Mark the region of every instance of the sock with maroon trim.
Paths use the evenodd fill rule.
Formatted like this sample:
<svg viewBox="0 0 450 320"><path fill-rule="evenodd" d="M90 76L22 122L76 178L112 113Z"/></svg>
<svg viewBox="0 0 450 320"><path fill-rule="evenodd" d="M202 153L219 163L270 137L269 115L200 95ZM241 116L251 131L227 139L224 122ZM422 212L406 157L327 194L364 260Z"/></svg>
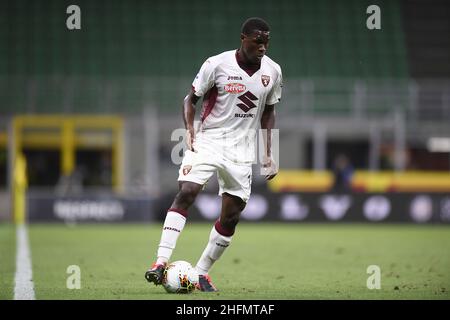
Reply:
<svg viewBox="0 0 450 320"><path fill-rule="evenodd" d="M178 209L172 208L168 210L163 227L161 238L158 249L157 254L157 264L164 264L168 262L176 245L177 240L185 225L187 215L187 211Z"/></svg>
<svg viewBox="0 0 450 320"><path fill-rule="evenodd" d="M200 258L196 265L196 269L199 275L204 275L208 273L215 261L219 259L225 250L230 244L232 239L233 231L227 230L223 228L223 227L218 220L215 225L212 229L210 233L209 241Z"/></svg>

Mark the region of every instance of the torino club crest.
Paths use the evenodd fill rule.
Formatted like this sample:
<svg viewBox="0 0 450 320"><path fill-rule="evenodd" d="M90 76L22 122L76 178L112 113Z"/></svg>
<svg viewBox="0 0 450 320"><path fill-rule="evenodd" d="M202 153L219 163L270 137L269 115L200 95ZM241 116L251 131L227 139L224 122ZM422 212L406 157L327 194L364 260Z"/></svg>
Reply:
<svg viewBox="0 0 450 320"><path fill-rule="evenodd" d="M191 165L187 165L185 166L184 166L182 170L184 176L185 175L186 175L191 171L192 167Z"/></svg>
<svg viewBox="0 0 450 320"><path fill-rule="evenodd" d="M265 87L267 87L270 81L270 76L265 75L261 75L261 79L262 83L264 86Z"/></svg>

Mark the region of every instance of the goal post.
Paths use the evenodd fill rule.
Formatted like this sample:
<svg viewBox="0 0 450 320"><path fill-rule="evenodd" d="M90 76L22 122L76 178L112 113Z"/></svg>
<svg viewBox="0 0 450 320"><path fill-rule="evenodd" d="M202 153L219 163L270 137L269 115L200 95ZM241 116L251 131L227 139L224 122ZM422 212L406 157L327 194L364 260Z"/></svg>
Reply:
<svg viewBox="0 0 450 320"><path fill-rule="evenodd" d="M76 153L78 149L103 150L107 149L111 151L111 184L114 191L118 193L123 192L123 117L111 115L19 115L12 118L11 157L12 172L13 212L15 223L22 223L26 220L25 209L25 198L27 186L26 179L26 158L23 153L25 149L45 150L49 149L58 151L60 155L60 164L58 169L61 175L70 176L76 168Z"/></svg>

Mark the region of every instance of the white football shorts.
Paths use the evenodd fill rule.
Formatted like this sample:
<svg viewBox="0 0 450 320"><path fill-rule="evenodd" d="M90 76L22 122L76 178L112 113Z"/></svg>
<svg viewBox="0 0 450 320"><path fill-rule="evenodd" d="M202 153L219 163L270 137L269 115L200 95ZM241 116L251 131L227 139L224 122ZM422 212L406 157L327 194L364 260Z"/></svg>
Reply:
<svg viewBox="0 0 450 320"><path fill-rule="evenodd" d="M246 203L249 199L251 191L252 171L252 165L246 163L240 164L232 161L223 156L222 152L216 152L215 147L210 145L202 148L195 148L194 144L195 152L186 149L179 171L178 181L190 181L204 186L216 171L219 185L219 195L226 193L239 197Z"/></svg>

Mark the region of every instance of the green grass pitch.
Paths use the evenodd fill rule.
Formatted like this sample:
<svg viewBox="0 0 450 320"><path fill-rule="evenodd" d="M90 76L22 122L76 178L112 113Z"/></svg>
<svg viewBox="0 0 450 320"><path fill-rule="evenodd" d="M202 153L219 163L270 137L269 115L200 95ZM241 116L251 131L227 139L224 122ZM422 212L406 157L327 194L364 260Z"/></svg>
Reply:
<svg viewBox="0 0 450 320"><path fill-rule="evenodd" d="M15 271L15 230L13 226L8 224L0 224L0 300L11 299L13 298L14 282L13 282Z"/></svg>
<svg viewBox="0 0 450 320"><path fill-rule="evenodd" d="M293 224L245 223L239 224L231 245L209 273L221 292L215 293L194 292L188 295L167 294L161 286L151 285L144 280L144 273L153 260L160 237L161 223L156 224L86 225L69 226L58 224L36 224L28 226L36 299L219 299L425 299L450 299L450 227L434 225ZM15 253L15 234L13 225L1 225L0 230L0 266L1 278L0 299L12 299L14 287ZM188 223L178 241L172 260L186 260L195 264L207 241L212 224ZM66 271L69 265L78 265L81 269L81 289L67 289L66 282L69 275ZM369 275L366 268L371 265L378 265L381 270L381 289L368 290L366 284Z"/></svg>

